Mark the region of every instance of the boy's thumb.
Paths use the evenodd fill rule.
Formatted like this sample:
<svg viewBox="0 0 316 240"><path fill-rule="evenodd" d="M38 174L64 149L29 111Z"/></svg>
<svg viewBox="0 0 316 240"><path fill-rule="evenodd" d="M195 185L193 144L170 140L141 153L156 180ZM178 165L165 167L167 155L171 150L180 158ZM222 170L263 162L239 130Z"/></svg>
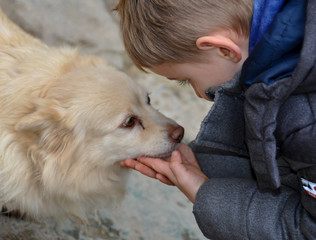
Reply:
<svg viewBox="0 0 316 240"><path fill-rule="evenodd" d="M171 159L170 158L171 162L181 163L182 162L181 155L179 151L176 150L172 152Z"/></svg>
<svg viewBox="0 0 316 240"><path fill-rule="evenodd" d="M185 169L185 168L182 163L181 153L179 151L175 150L176 151L172 152L170 163L170 166L171 170L176 177L177 179Z"/></svg>

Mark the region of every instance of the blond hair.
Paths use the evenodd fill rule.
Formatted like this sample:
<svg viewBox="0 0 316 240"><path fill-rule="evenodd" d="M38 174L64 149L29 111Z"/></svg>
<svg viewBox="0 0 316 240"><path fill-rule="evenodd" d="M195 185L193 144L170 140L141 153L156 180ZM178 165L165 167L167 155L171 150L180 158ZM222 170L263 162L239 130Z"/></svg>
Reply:
<svg viewBox="0 0 316 240"><path fill-rule="evenodd" d="M204 36L214 31L222 29L228 29L233 31L239 35L249 37L253 6L253 0L120 0L115 9L120 14L120 27L125 47L127 52L134 63L140 69L149 68L166 62L179 63L201 60L201 52L196 46L196 40L200 37Z"/></svg>

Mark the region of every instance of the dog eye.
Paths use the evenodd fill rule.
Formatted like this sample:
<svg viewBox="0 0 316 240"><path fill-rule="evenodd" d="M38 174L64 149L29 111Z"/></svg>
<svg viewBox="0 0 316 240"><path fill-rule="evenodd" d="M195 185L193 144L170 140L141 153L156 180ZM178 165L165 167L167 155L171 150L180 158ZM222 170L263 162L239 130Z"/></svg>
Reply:
<svg viewBox="0 0 316 240"><path fill-rule="evenodd" d="M127 118L125 122L121 125L121 127L126 128L132 128L134 127L138 120L135 116L134 116Z"/></svg>
<svg viewBox="0 0 316 240"><path fill-rule="evenodd" d="M150 105L151 105L149 94L147 94L147 104Z"/></svg>

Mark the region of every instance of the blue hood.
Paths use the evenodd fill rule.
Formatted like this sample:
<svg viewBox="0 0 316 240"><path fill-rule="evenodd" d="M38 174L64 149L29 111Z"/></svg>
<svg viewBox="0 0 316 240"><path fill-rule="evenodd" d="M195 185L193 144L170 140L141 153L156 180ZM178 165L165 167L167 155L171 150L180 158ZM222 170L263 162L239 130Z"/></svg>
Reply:
<svg viewBox="0 0 316 240"><path fill-rule="evenodd" d="M291 76L297 64L299 57L303 39L306 13L306 0L292 0L288 1L280 0L255 0L254 5L254 14L251 27L250 44L249 46L252 50L248 58L244 63L241 77L244 84L249 85L254 83L261 82L269 84L286 77Z"/></svg>
<svg viewBox="0 0 316 240"><path fill-rule="evenodd" d="M253 50L254 46L259 42L262 37L264 33L266 33L268 29L271 25L273 21L275 16L280 10L284 2L284 0L254 0L253 16L252 19L250 35L249 44L249 53Z"/></svg>

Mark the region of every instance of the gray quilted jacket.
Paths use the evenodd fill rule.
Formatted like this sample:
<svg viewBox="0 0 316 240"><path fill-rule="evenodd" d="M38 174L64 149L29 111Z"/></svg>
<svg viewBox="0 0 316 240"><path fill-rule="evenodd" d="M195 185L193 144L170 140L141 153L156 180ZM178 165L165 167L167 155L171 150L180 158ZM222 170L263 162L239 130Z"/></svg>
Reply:
<svg viewBox="0 0 316 240"><path fill-rule="evenodd" d="M252 52L240 72L236 74L232 81L224 84L217 89L209 89L207 93L211 98L215 96L214 104L201 125L201 129L195 140L190 144L198 160L203 171L210 179L199 189L193 209L194 215L201 230L206 237L214 240L229 239L316 239L316 67L316 0L310 0L306 3L302 0L290 0L276 18L270 30ZM306 28L299 28L302 23Z"/></svg>

